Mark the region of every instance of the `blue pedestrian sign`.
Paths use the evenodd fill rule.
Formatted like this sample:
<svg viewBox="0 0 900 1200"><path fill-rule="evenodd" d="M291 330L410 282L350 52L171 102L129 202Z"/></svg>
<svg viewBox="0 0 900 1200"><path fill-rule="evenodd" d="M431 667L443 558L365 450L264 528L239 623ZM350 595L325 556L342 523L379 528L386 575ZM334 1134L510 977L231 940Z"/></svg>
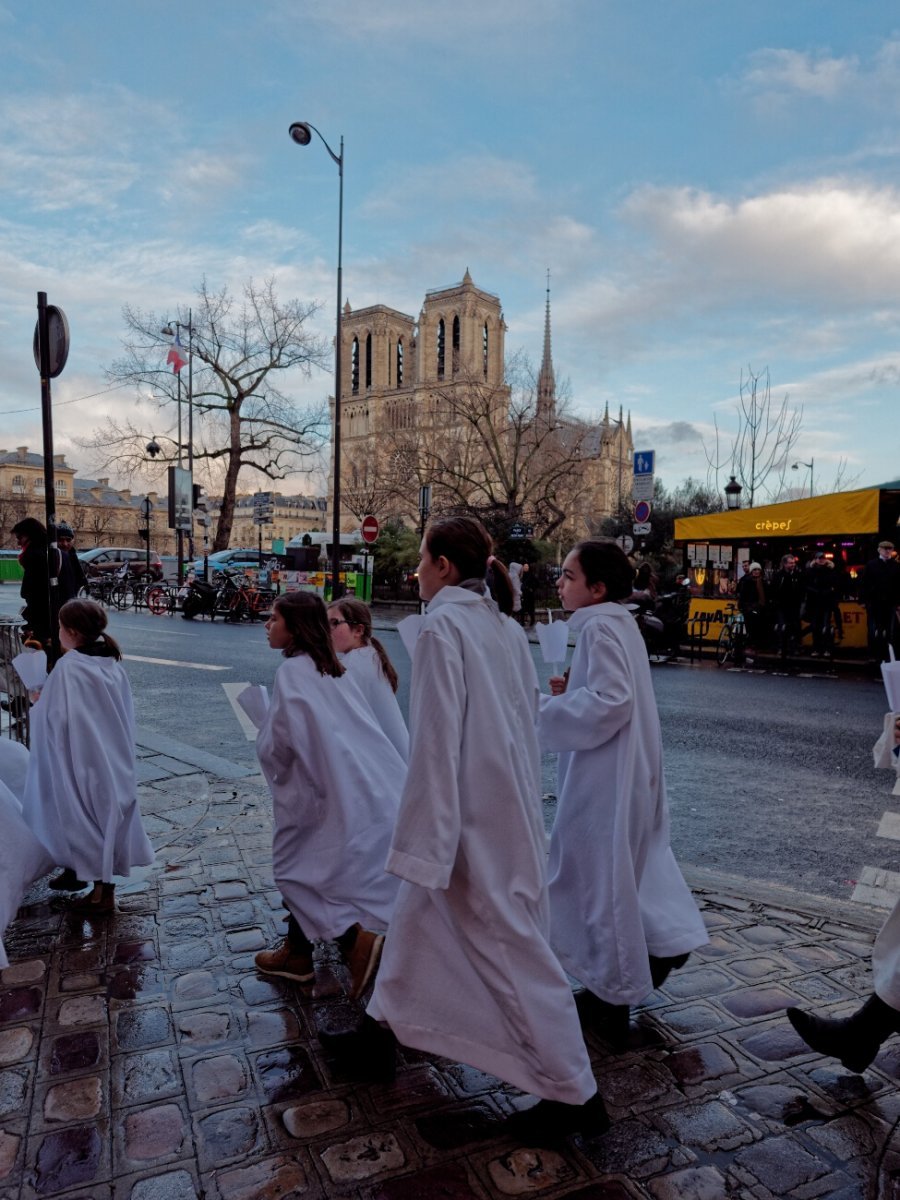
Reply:
<svg viewBox="0 0 900 1200"><path fill-rule="evenodd" d="M633 472L635 476L654 475L654 466L655 452L651 450L650 451L634 452L634 465Z"/></svg>

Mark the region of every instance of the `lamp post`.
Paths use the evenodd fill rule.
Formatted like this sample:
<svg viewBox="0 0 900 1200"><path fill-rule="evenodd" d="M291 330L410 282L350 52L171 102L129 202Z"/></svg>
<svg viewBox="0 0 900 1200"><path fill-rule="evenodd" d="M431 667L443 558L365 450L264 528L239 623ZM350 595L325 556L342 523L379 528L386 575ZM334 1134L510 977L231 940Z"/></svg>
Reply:
<svg viewBox="0 0 900 1200"><path fill-rule="evenodd" d="M336 326L333 437L333 484L332 577L332 599L337 599L341 595L340 576L341 550L340 544L341 466L341 430L342 338L341 306L342 296L342 243L344 146L343 135L340 140L340 151L337 155L317 128L307 122L295 122L289 126L289 135L297 145L306 146L310 144L313 132L319 137L331 158L338 167L339 183Z"/></svg>
<svg viewBox="0 0 900 1200"><path fill-rule="evenodd" d="M801 466L809 470L809 477L810 499L814 494L814 458L811 458L810 462L797 461L792 464L792 470L798 470Z"/></svg>
<svg viewBox="0 0 900 1200"><path fill-rule="evenodd" d="M733 474L724 488L724 492L726 497L726 503L728 510L735 510L740 508L740 498L743 488L737 481Z"/></svg>
<svg viewBox="0 0 900 1200"><path fill-rule="evenodd" d="M173 323L168 321L160 332L167 337L174 337L180 347L180 330L184 327L188 332L188 392L187 396L188 414L188 467L191 494L193 487L193 417L192 394L192 339L193 335L192 318L192 309L189 309L189 318L187 324L177 320ZM182 436L182 396L181 369L175 348L170 353L170 360L177 375L178 441L178 467L182 468L182 453L183 449ZM176 529L178 563L177 568L179 585L183 582L184 570L184 547L183 528ZM189 550L193 561L193 519L189 531Z"/></svg>

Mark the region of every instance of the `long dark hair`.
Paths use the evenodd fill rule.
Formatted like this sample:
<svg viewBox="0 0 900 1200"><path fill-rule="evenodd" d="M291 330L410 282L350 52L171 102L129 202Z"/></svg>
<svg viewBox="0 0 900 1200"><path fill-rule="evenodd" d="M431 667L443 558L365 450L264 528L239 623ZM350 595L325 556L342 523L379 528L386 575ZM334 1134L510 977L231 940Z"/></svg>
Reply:
<svg viewBox="0 0 900 1200"><path fill-rule="evenodd" d="M95 601L87 599L72 599L63 604L59 611L59 624L82 638L82 644L86 649L101 640L103 644L117 661L121 660L122 654L117 642L106 632L107 614L101 605Z"/></svg>
<svg viewBox="0 0 900 1200"><path fill-rule="evenodd" d="M362 629L362 645L371 646L377 653L381 671L395 694L398 689L399 678L396 671L382 644L372 633L372 619L369 607L363 602L354 598L346 597L339 600L333 601L328 605L328 611L337 610L348 625Z"/></svg>
<svg viewBox="0 0 900 1200"><path fill-rule="evenodd" d="M282 616L292 639L290 646L284 649L283 653L287 658L306 653L311 658L320 674L337 678L345 672L336 656L331 641L325 604L319 596L311 592L295 591L280 597L274 602L274 609Z"/></svg>
<svg viewBox="0 0 900 1200"><path fill-rule="evenodd" d="M610 601L619 601L627 598L633 591L634 569L622 549L616 543L593 540L587 540L577 543L574 549L588 586L601 582L606 586L606 599Z"/></svg>
<svg viewBox="0 0 900 1200"><path fill-rule="evenodd" d="M12 527L12 533L18 537L27 541L28 546L40 549L46 549L48 540L46 527L34 517L25 517Z"/></svg>
<svg viewBox="0 0 900 1200"><path fill-rule="evenodd" d="M512 616L514 609L514 595L512 581L508 570L504 563L495 557L489 556L486 577L487 585L491 595L503 615Z"/></svg>
<svg viewBox="0 0 900 1200"><path fill-rule="evenodd" d="M443 556L458 570L461 581L469 579L484 579L487 571L489 557L493 548L492 539L484 525L474 517L458 516L441 519L428 526L425 533L425 546L432 559L436 560Z"/></svg>

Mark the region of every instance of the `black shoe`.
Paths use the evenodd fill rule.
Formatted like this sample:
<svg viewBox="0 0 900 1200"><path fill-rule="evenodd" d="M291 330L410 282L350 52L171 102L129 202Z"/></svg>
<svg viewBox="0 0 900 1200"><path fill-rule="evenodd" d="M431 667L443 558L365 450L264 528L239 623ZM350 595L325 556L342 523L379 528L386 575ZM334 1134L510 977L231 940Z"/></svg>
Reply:
<svg viewBox="0 0 900 1200"><path fill-rule="evenodd" d="M77 878L73 869L67 867L57 876L50 880L48 885L52 890L74 892L83 890L88 887L88 882Z"/></svg>
<svg viewBox="0 0 900 1200"><path fill-rule="evenodd" d="M621 1048L627 1044L630 1027L630 1007L626 1005L615 1005L604 1001L586 989L575 994L575 1004L583 1028L591 1029L614 1047Z"/></svg>
<svg viewBox="0 0 900 1200"><path fill-rule="evenodd" d="M875 1058L882 1044L891 1033L900 1030L900 1014L873 994L857 1012L844 1019L822 1018L793 1007L787 1009L787 1016L795 1030L810 1048L821 1054L837 1058L846 1069L858 1073L864 1071Z"/></svg>
<svg viewBox="0 0 900 1200"><path fill-rule="evenodd" d="M664 983L671 971L683 967L689 959L689 953L671 957L661 957L649 956L650 970L654 989L658 988Z"/></svg>
<svg viewBox="0 0 900 1200"><path fill-rule="evenodd" d="M391 1082L396 1074L396 1038L391 1030L381 1025L366 1013L362 1022L356 1029L336 1034L319 1033L319 1040L340 1062L346 1068L362 1079L379 1082Z"/></svg>
<svg viewBox="0 0 900 1200"><path fill-rule="evenodd" d="M590 1138L602 1136L610 1127L611 1122L599 1094L596 1094L581 1106L543 1099L529 1109L517 1112L504 1121L498 1133L506 1134L529 1145L548 1145L575 1134Z"/></svg>

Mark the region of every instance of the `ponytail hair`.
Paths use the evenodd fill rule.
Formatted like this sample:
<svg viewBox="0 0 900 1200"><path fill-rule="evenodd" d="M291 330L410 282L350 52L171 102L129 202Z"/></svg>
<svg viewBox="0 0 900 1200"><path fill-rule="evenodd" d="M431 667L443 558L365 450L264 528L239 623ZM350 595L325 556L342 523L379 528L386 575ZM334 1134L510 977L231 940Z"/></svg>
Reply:
<svg viewBox="0 0 900 1200"><path fill-rule="evenodd" d="M512 616L514 611L514 596L512 582L507 567L498 559L492 555L488 559L486 582L491 596L502 613L507 616Z"/></svg>
<svg viewBox="0 0 900 1200"><path fill-rule="evenodd" d="M424 545L433 561L443 556L459 571L460 581L471 579L483 580L486 575L489 557L493 548L491 536L480 521L470 516L458 516L438 520L429 525L425 532Z"/></svg>
<svg viewBox="0 0 900 1200"><path fill-rule="evenodd" d="M302 654L308 654L321 675L339 678L345 671L337 658L332 645L325 604L319 596L310 592L297 591L288 593L276 599L273 607L282 617L291 636L291 645L283 650L284 657L292 657Z"/></svg>
<svg viewBox="0 0 900 1200"><path fill-rule="evenodd" d="M378 655L380 670L395 694L398 689L399 679L396 671L381 642L373 636L371 611L364 602L350 597L346 597L332 602L328 605L328 611L337 610L348 625L362 630L362 645L372 647Z"/></svg>
<svg viewBox="0 0 900 1200"><path fill-rule="evenodd" d="M101 640L103 644L117 661L121 661L122 653L117 643L106 631L107 615L101 604L89 599L72 599L63 604L59 611L59 623L81 638L82 646L87 647Z"/></svg>

